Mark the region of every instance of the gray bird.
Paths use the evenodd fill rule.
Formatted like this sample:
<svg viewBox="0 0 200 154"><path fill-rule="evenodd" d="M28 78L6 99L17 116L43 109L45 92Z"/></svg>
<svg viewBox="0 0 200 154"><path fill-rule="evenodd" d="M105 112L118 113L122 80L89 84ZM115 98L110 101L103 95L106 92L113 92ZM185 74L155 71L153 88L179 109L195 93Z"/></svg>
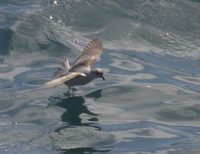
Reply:
<svg viewBox="0 0 200 154"><path fill-rule="evenodd" d="M91 69L92 64L93 64L98 60L101 55L103 49L102 45L102 41L99 39L93 39L93 40L88 43L88 44L83 50L82 54L75 60L71 66L69 64L68 59L67 61L66 57L64 61L53 76L53 78L45 84L49 87L53 87L59 85L63 83L69 87L68 93L72 87L74 90L74 86L84 85L87 84L93 80L97 78L102 78L104 81L105 79L103 75L103 70L99 68L92 70Z"/></svg>

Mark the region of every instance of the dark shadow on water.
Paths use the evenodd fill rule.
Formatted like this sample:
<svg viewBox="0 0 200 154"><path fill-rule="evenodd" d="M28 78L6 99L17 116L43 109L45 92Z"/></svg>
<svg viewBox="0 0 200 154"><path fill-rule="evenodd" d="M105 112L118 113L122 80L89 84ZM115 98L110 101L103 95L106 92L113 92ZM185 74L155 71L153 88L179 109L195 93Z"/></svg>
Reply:
<svg viewBox="0 0 200 154"><path fill-rule="evenodd" d="M78 148L76 149L69 149L62 152L62 154L87 154L85 153L90 154L91 154L95 152L101 153L105 153L111 151L109 150L98 150L94 148Z"/></svg>
<svg viewBox="0 0 200 154"><path fill-rule="evenodd" d="M100 90L97 90L86 95L85 94L86 97L97 98L101 98L102 96L102 89L98 89Z"/></svg>
<svg viewBox="0 0 200 154"><path fill-rule="evenodd" d="M88 107L85 104L87 99L85 99L85 97L99 98L101 97L102 89L98 90L97 90L84 96L78 96L70 97L70 98L64 95L64 97L56 98L56 106L58 106L66 110L61 116L61 119L62 121L67 123L67 125L60 127L53 131L60 133L59 132L62 130L72 126L83 126L92 127L96 129L97 130L101 131L101 129L95 122L99 121L98 120L98 114L92 113L94 112L89 111ZM82 147L84 148L79 147L81 148L69 149L61 150L63 149L56 149L63 154L83 154L88 153L86 154L99 153L105 153L110 151L111 150L103 149L97 149L94 147ZM91 118L87 120L91 122L82 122L82 118L79 116L84 113L91 116Z"/></svg>
<svg viewBox="0 0 200 154"><path fill-rule="evenodd" d="M68 124L68 126L66 127L73 126L88 126L97 127L92 125L94 122L98 121L98 117L97 119L98 114L91 112L85 104L86 100L85 97L88 97L99 98L103 95L101 95L102 89L100 89L88 94L85 96L81 96L67 97L64 93L64 97L56 98L57 104L56 102L56 106L58 106L65 109L66 111L61 116L62 122L67 122ZM83 113L89 115L94 116L87 120L90 121L92 122L90 123L83 123L81 118L80 117L81 113L82 115ZM64 128L60 128L59 130L63 129ZM99 129L101 128L96 128Z"/></svg>
<svg viewBox="0 0 200 154"><path fill-rule="evenodd" d="M12 41L13 33L11 29L7 28L3 29L0 29L0 55L5 55L9 54L10 51L12 47Z"/></svg>
<svg viewBox="0 0 200 154"><path fill-rule="evenodd" d="M98 115L94 113L90 111L89 111L86 105L84 105L85 101L84 97L80 96L77 96L69 98L64 98L60 100L60 102L56 105L61 107L67 110L63 113L61 117L62 121L65 122L69 123L69 125L82 125L81 119L80 116L83 112L84 113L90 115Z"/></svg>

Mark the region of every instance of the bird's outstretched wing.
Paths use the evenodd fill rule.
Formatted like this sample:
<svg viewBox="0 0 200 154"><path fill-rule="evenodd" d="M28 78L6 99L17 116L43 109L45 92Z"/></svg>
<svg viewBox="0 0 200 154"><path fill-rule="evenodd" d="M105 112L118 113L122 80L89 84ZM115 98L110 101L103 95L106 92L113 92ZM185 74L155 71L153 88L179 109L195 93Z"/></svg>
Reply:
<svg viewBox="0 0 200 154"><path fill-rule="evenodd" d="M54 74L52 78L54 79L59 77L63 75L64 74L65 74L69 71L70 67L69 63L67 58L65 57L64 61L63 61L57 70Z"/></svg>
<svg viewBox="0 0 200 154"><path fill-rule="evenodd" d="M83 71L80 72L84 72L84 69L84 68L88 68L86 69L90 70L91 65L96 62L99 58L101 54L103 49L102 42L100 39L93 39L93 40L89 42L87 46L84 48L82 53L74 62L69 71L78 70L83 70ZM80 68L82 69L79 69Z"/></svg>
<svg viewBox="0 0 200 154"><path fill-rule="evenodd" d="M54 87L59 85L67 81L79 76L85 76L83 77L87 76L83 73L77 72L69 72L64 75L57 78L55 78L47 82L46 81L46 85L49 89L49 87Z"/></svg>

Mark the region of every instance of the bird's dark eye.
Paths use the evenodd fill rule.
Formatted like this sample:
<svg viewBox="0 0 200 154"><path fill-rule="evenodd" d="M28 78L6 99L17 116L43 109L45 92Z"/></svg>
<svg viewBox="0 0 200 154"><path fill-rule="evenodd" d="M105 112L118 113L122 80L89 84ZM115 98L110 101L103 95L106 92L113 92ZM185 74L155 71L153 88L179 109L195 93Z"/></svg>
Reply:
<svg viewBox="0 0 200 154"><path fill-rule="evenodd" d="M100 71L96 71L95 74L98 75L102 75L104 73Z"/></svg>

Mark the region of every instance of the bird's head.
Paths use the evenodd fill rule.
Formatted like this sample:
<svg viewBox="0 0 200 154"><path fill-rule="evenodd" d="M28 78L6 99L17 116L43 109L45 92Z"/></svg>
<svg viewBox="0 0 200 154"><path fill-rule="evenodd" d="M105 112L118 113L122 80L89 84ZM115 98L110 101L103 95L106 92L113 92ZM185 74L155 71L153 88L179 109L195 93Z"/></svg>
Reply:
<svg viewBox="0 0 200 154"><path fill-rule="evenodd" d="M103 78L101 79L105 80L103 70L99 68L98 68L93 71L96 77Z"/></svg>

